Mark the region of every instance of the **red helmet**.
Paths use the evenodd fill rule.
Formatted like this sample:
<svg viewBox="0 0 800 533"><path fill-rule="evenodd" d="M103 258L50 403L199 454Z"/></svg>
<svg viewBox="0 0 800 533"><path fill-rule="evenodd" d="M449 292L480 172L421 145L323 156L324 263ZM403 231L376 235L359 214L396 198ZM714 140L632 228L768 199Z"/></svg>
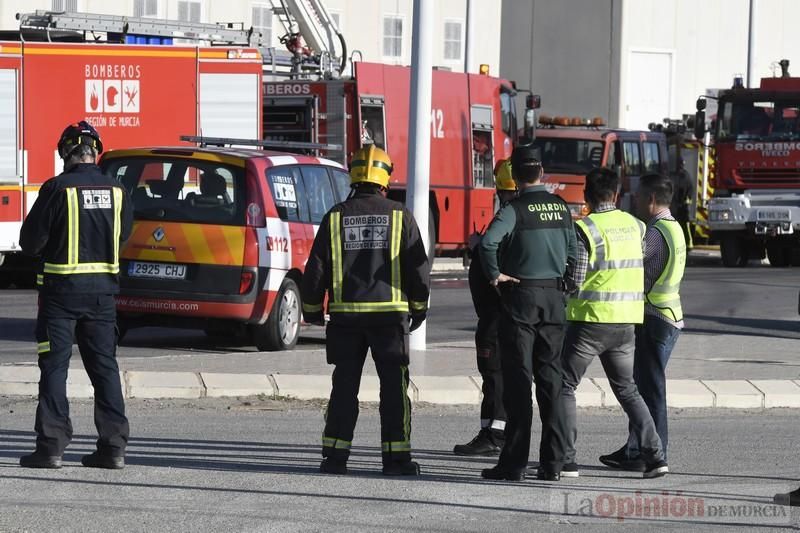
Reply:
<svg viewBox="0 0 800 533"><path fill-rule="evenodd" d="M67 159L76 148L80 145L88 145L95 149L99 155L103 150L103 146L99 135L95 128L85 121L81 121L67 126L61 135L57 145L59 156L63 159Z"/></svg>

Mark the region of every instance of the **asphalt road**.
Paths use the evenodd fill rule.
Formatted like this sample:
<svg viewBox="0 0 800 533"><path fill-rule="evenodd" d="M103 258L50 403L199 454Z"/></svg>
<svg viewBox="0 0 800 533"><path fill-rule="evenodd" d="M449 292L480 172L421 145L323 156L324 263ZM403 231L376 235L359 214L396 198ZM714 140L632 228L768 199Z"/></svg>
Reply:
<svg viewBox="0 0 800 533"><path fill-rule="evenodd" d="M798 291L800 287L800 269L754 265L739 270L716 266L716 259L705 259L687 269L682 288L686 327L673 356L676 360L684 358L690 361L681 367L685 372L672 378L720 377L725 379L753 378L800 377L800 356L796 349L796 341L800 339L800 318L797 312ZM120 359L187 355L201 358L206 354L250 354L257 350L244 338L223 339L206 337L202 331L159 328L143 328L130 331L118 353ZM471 342L475 325L475 315L464 275L437 275L433 285L427 333L429 343ZM33 338L36 296L33 291L5 290L0 294L0 364L35 361ZM304 327L297 350L322 348L324 340L322 327ZM706 369L709 364L715 366L711 375Z"/></svg>
<svg viewBox="0 0 800 533"><path fill-rule="evenodd" d="M800 474L796 451L800 433L795 411L672 411L671 416L670 476L646 481L634 474L607 470L596 461L597 456L617 448L626 425L621 410L581 410L578 447L581 478L552 483L529 480L519 483L483 481L478 470L494 465L492 458L459 459L450 453L454 443L468 441L478 422L478 409L415 406L413 445L424 474L416 480L381 477L377 410L373 404L362 409L347 478L318 474L322 406L268 401L128 402L132 433L125 471L99 471L80 467L78 458L95 446L91 407L87 402L73 402L74 439L65 456L65 467L57 471L38 471L16 467L18 456L31 450L34 401L0 399L0 532L187 531L477 531L774 531L798 527L800 517L788 508L771 505L772 494L796 488ZM645 518L642 505L661 501L664 512L659 518Z"/></svg>

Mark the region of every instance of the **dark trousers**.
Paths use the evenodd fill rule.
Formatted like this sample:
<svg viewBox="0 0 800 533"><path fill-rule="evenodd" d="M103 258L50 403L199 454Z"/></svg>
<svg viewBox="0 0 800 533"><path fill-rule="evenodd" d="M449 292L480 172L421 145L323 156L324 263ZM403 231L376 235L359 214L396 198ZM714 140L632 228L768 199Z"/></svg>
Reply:
<svg viewBox="0 0 800 533"><path fill-rule="evenodd" d="M592 361L595 357L599 357L613 393L628 417L630 426L639 442L642 458L647 462L663 460L663 453L658 435L650 413L638 390L633 377L634 357L634 324L571 322L568 326L564 348L563 364L564 372L564 391L562 397L567 428L567 445L565 458L567 463L574 462L576 457L577 421L575 391Z"/></svg>
<svg viewBox="0 0 800 533"><path fill-rule="evenodd" d="M655 424L656 430L660 438L665 461L667 457L668 435L668 424L666 394L666 367L681 330L666 322L656 317L645 315L644 324L636 326L633 377L641 396L646 404ZM628 446L628 458L635 458L639 456L639 443L634 431L629 431Z"/></svg>
<svg viewBox="0 0 800 533"><path fill-rule="evenodd" d="M129 425L126 417L118 367L115 355L117 338L115 301L113 295L42 295L39 304L36 333L39 354L38 363L41 373L39 385L39 402L36 413L35 430L37 434L36 449L50 456L61 456L73 435L66 390L66 382L74 337L77 341L84 366L94 388L94 420L98 433L97 448L100 453L115 456L124 455L129 433Z"/></svg>
<svg viewBox="0 0 800 533"><path fill-rule="evenodd" d="M409 461L411 456L410 434L411 430L411 403L407 394L409 378L408 368L409 358L407 324L400 325L362 328L340 326L329 324L326 330L326 342L327 362L335 366L332 378L332 390L326 413L326 422L323 434L322 456L344 461L348 459L359 411L358 396L363 367L369 349L374 360L380 382L380 404L379 409L381 424L382 458L384 463Z"/></svg>
<svg viewBox="0 0 800 533"><path fill-rule="evenodd" d="M475 336L476 340L477 367L482 379L482 391L483 395L481 404L480 413L482 426L490 427L493 421L506 421L506 414L503 402L503 382L501 361L497 335L497 322L500 314L490 317L479 317ZM485 325L488 321L494 322L493 326Z"/></svg>
<svg viewBox="0 0 800 533"><path fill-rule="evenodd" d="M560 396L562 388L561 349L563 343L565 324L565 301L562 291L552 288L510 286L502 290L503 313L499 328L499 333L504 389L504 404L507 415L506 441L498 462L499 467L508 470L520 470L527 467L531 435L532 413L532 377L536 385L536 395L542 427L539 455L540 466L547 471L559 472L563 464L565 437Z"/></svg>

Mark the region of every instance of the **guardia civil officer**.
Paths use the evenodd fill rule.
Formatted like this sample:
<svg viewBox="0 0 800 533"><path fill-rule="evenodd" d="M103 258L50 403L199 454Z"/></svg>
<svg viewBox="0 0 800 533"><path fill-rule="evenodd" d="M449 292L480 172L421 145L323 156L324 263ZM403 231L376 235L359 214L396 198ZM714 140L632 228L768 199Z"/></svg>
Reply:
<svg viewBox="0 0 800 533"><path fill-rule="evenodd" d="M132 207L127 193L118 181L102 173L95 161L103 146L97 131L84 121L68 125L57 143L58 152L64 163L64 172L44 183L21 229L20 244L24 252L39 258L41 267L37 277L39 305L36 329L38 348L38 364L41 371L35 429L37 435L35 452L20 458L20 466L38 468L60 468L64 451L71 439L73 432L66 393L66 382L74 336L77 342L84 366L94 388L95 422L99 436L96 451L80 460L84 466L115 469L124 468L124 456L129 433L116 357L116 314L114 294L118 293L119 253L121 246L130 234L132 225Z"/></svg>
<svg viewBox="0 0 800 533"><path fill-rule="evenodd" d="M559 480L563 460L565 438L562 423L560 393L562 377L560 357L566 321L564 287L568 261L575 261L576 236L567 204L559 197L548 192L540 181L543 170L533 145L522 145L515 148L511 158L513 174L519 188L519 195L497 213L481 241L480 256L492 285L500 287L502 310L499 331L501 361L504 386L504 404L507 414L506 441L495 468L483 470L482 477L489 479L522 480L525 476L529 452L532 417L531 383L533 375L542 427L537 478L545 480ZM498 263L498 249L502 243L503 249Z"/></svg>
<svg viewBox="0 0 800 533"><path fill-rule="evenodd" d="M393 166L389 157L381 148L369 145L354 153L350 166L352 193L348 200L335 206L325 215L315 238L303 277L301 289L304 317L307 322L323 324L323 298L327 291L330 320L326 330L327 363L335 365L323 437L321 473L345 474L358 413L358 392L368 348L374 360L380 382L380 409L383 471L384 475L418 475L420 466L411 459L411 406L407 395L409 354L408 333L419 327L426 317L429 292L429 265L425 247L412 214L402 204L385 198Z"/></svg>
<svg viewBox="0 0 800 533"><path fill-rule="evenodd" d="M471 238L476 241L470 244L473 258L469 268L468 277L471 296L478 319L475 335L477 366L482 379L482 398L480 412L480 431L471 441L454 447L454 454L465 456L491 456L499 454L505 442L506 413L503 404L503 382L498 341L498 326L500 319L500 299L496 288L491 286L477 254L482 235L476 232ZM510 160L501 160L496 166L494 173L497 197L501 207L517 195L517 186L513 179Z"/></svg>

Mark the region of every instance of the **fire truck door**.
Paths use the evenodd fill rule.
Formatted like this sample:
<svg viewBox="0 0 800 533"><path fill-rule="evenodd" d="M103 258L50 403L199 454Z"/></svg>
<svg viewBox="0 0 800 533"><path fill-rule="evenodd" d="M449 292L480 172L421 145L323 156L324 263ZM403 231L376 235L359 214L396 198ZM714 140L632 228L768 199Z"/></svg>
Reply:
<svg viewBox="0 0 800 533"><path fill-rule="evenodd" d="M18 86L18 70L13 68L4 68L0 65L0 124L4 125L0 129L0 252L15 247L23 214L22 209L22 191L23 183L20 138L20 126Z"/></svg>
<svg viewBox="0 0 800 533"><path fill-rule="evenodd" d="M306 96L273 96L264 98L264 114L263 119L265 140L317 143L319 142L319 100L317 95L310 95Z"/></svg>

